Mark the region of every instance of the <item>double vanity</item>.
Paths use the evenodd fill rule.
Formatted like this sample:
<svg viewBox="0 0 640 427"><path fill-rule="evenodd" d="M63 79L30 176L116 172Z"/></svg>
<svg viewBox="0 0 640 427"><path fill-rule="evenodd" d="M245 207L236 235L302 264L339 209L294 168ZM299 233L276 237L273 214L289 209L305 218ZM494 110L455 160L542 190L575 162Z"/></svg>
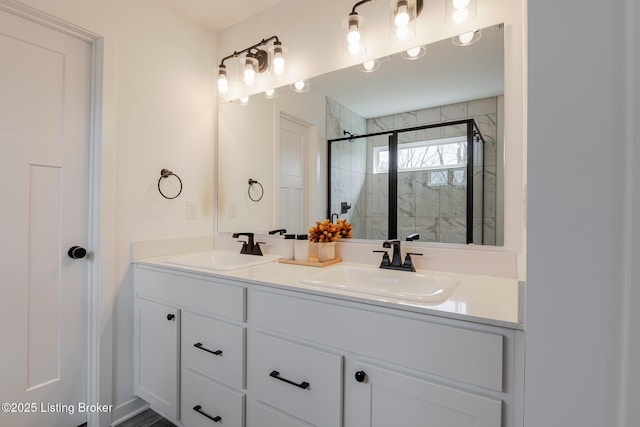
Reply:
<svg viewBox="0 0 640 427"><path fill-rule="evenodd" d="M516 280L473 275L420 271L392 271L365 264L344 263L318 268L279 263L274 255L254 256L222 251L213 251L135 260L135 310L134 381L136 394L178 426L290 427L295 426L363 426L522 427L524 333L518 312L518 284Z"/></svg>

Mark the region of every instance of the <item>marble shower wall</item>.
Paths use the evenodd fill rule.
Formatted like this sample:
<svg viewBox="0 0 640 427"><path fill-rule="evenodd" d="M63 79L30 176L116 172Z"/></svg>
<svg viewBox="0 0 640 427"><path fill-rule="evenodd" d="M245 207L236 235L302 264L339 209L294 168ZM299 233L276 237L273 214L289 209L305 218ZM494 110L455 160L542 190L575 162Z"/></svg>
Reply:
<svg viewBox="0 0 640 427"><path fill-rule="evenodd" d="M351 141L335 142L331 144L331 213L338 213L340 218L347 218L352 225L353 238L366 238L367 193L366 189L367 167L367 143L365 137ZM327 97L327 140L345 137L344 130L354 134L365 134L367 128L365 119L344 106ZM345 202L352 206L345 215L341 213L341 202Z"/></svg>
<svg viewBox="0 0 640 427"><path fill-rule="evenodd" d="M483 205L484 221L479 210L474 209L474 236L483 235L482 241L476 243L496 244L495 234L496 220L497 110L497 97L487 98L376 118L367 120L366 132L371 133L470 118L475 120L485 140L484 153L484 167L475 168L474 203ZM437 186L429 185L429 171L400 172L398 176L398 238L404 239L408 234L419 232L422 241L457 243L466 243L466 186L453 185L450 178L448 184ZM367 148L366 178L367 183L366 238L384 240L387 236L387 174L372 174L372 147L388 144L388 136L368 137ZM399 144L464 135L467 130L462 126L450 126L399 134Z"/></svg>

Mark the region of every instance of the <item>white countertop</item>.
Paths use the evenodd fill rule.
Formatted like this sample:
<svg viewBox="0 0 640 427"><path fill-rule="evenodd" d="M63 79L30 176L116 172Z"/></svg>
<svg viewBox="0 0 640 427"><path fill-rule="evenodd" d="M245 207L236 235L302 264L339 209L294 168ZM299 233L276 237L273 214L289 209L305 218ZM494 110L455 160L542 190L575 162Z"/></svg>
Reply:
<svg viewBox="0 0 640 427"><path fill-rule="evenodd" d="M446 275L458 280L459 284L443 304L427 304L375 296L301 283L300 280L310 279L320 268L274 262L235 270L221 271L170 264L166 262L177 255L159 257L134 260L136 264L160 267L172 270L202 274L212 277L240 280L258 285L274 287L345 300L399 309L414 312L515 329L523 329L521 318L521 286L516 279L500 278L487 276L423 270L418 272ZM373 268L378 267L362 264L340 263L346 265ZM322 269L328 269L334 266L329 266Z"/></svg>

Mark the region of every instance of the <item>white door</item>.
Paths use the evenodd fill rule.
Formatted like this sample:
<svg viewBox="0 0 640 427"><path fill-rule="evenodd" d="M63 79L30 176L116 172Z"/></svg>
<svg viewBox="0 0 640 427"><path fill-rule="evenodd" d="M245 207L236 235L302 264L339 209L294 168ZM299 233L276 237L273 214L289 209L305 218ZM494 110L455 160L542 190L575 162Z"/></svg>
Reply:
<svg viewBox="0 0 640 427"><path fill-rule="evenodd" d="M0 308L2 315L0 365L0 400L3 404L0 414L0 425L17 427L28 426L67 427L78 426L87 420L82 404L86 402L87 354L88 259L71 259L67 254L69 248L76 245L86 247L88 235L88 147L90 103L91 47L89 43L0 10L0 193L2 200L0 215Z"/></svg>
<svg viewBox="0 0 640 427"><path fill-rule="evenodd" d="M280 119L279 170L279 191L278 195L279 221L275 226L279 228L285 228L290 233L305 233L309 225L308 216L308 182L306 162L309 145L309 128L281 114Z"/></svg>

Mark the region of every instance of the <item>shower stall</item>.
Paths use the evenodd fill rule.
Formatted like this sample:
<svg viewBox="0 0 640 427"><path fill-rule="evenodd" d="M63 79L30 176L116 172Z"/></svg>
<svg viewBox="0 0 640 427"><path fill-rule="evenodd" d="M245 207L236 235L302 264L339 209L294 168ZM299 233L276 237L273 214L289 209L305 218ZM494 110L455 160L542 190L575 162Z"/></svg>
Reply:
<svg viewBox="0 0 640 427"><path fill-rule="evenodd" d="M484 139L474 119L461 120L362 134L355 134L343 130L345 137L328 140L328 207L327 218L347 218L353 227L354 238L369 239L404 239L411 235L419 235L418 241L477 244L484 244L484 206L485 198Z"/></svg>

